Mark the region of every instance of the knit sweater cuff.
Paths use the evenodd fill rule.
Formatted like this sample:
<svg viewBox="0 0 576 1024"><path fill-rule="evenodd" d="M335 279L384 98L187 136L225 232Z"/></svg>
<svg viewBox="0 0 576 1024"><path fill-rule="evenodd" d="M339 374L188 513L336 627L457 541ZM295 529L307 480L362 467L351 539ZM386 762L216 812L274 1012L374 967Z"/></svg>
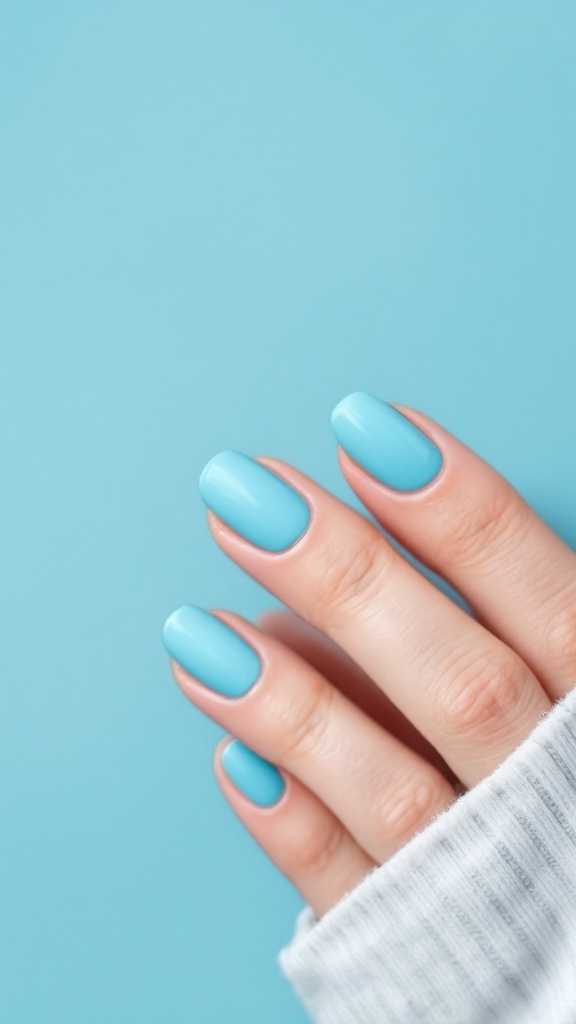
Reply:
<svg viewBox="0 0 576 1024"><path fill-rule="evenodd" d="M279 963L316 1024L408 1024L485 1024L490 1021L566 1024L576 1019L576 692L572 692L546 715L528 738L494 773L459 799L382 866L376 868L318 921L308 906L300 913L291 944L280 952Z"/></svg>

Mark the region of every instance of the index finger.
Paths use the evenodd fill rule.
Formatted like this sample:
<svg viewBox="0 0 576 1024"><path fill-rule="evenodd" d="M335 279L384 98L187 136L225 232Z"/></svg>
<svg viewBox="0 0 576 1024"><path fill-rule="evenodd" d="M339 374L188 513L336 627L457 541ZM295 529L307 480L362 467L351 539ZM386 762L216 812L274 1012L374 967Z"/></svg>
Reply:
<svg viewBox="0 0 576 1024"><path fill-rule="evenodd" d="M576 555L536 514L510 482L462 442L424 414L404 406L391 405L361 391L345 398L333 412L333 428L340 445L340 466L350 486L378 521L422 562L453 584L474 610L478 619L522 657L554 700L574 687L576 676Z"/></svg>

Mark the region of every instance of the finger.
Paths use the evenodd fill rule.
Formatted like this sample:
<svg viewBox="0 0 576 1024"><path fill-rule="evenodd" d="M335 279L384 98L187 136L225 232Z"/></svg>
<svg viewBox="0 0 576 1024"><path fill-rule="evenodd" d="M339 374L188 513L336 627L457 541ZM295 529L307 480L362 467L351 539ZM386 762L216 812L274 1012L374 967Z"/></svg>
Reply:
<svg viewBox="0 0 576 1024"><path fill-rule="evenodd" d="M165 629L165 643L173 659L173 675L186 696L203 711L265 759L288 770L328 806L369 856L381 863L455 799L455 792L442 774L374 722L298 655L239 616L220 611L212 615L187 605L170 616ZM211 688L222 683L231 679L236 689L234 698Z"/></svg>
<svg viewBox="0 0 576 1024"><path fill-rule="evenodd" d="M222 549L264 586L315 627L329 635L373 679L441 754L462 782L469 786L485 776L527 736L551 703L531 671L514 652L475 621L403 558L372 524L289 465L271 459L251 460L231 452L209 462L202 483L203 498L212 509L208 516L211 532Z"/></svg>
<svg viewBox="0 0 576 1024"><path fill-rule="evenodd" d="M454 786L457 780L440 755L365 672L343 651L325 635L312 627L298 616L286 610L267 610L258 617L257 624L265 631L279 640L311 665L376 722L440 770Z"/></svg>
<svg viewBox="0 0 576 1024"><path fill-rule="evenodd" d="M576 685L576 554L538 517L513 486L473 451L424 414L400 405L391 406L361 392L343 400L332 415L335 432L340 444L340 465L349 485L381 524L424 563L450 581L472 606L478 618L522 657L554 700Z"/></svg>
<svg viewBox="0 0 576 1024"><path fill-rule="evenodd" d="M333 814L295 778L264 761L237 741L226 738L216 747L214 766L216 778L229 804L263 850L296 887L318 918L332 907L344 894L356 886L375 865Z"/></svg>

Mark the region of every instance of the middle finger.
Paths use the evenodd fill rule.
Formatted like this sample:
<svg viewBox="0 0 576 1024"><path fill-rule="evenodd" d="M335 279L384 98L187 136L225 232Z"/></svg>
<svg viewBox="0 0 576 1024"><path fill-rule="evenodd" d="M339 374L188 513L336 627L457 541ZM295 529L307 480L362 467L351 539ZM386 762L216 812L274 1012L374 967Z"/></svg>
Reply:
<svg viewBox="0 0 576 1024"><path fill-rule="evenodd" d="M396 737L443 773L453 785L457 780L440 755L390 699L358 665L337 645L324 634L320 633L298 616L285 609L266 610L256 621L260 628L300 656L384 729Z"/></svg>
<svg viewBox="0 0 576 1024"><path fill-rule="evenodd" d="M291 466L272 459L254 460L235 452L222 452L209 462L201 477L201 495L210 509L209 526L218 544L234 561L307 621L331 637L372 678L438 751L465 785L475 785L517 747L551 704L535 675L515 652L462 610L411 565L370 522Z"/></svg>

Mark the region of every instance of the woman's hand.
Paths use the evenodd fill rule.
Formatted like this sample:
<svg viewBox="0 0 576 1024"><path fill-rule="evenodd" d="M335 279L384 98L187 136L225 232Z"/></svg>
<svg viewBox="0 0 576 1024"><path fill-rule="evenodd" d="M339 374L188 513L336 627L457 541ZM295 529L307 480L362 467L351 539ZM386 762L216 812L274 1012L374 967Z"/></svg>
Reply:
<svg viewBox="0 0 576 1024"><path fill-rule="evenodd" d="M535 514L511 485L462 443L422 413L356 393L339 404L333 418L344 476L363 503L391 535L462 594L475 614L470 616L412 566L371 523L292 467L271 458L253 460L229 451L216 456L204 470L200 484L213 537L230 557L296 613L267 613L258 628L229 611L204 612L189 605L170 616L163 633L176 680L188 698L235 736L218 744L215 772L228 801L253 835L319 916L456 799L457 790L477 784L525 739L543 713L576 683L576 555Z"/></svg>

